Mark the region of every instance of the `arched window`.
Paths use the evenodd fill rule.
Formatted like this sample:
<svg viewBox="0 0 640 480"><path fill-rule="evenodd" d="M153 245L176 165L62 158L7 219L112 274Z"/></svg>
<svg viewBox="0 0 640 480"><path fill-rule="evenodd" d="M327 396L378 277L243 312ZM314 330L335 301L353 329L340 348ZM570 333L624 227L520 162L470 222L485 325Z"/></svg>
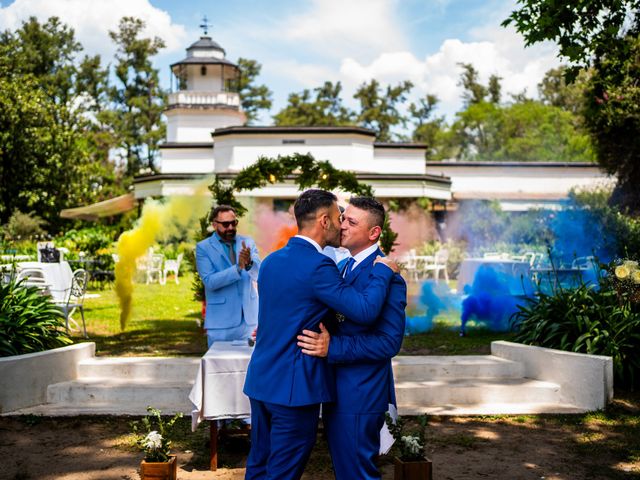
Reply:
<svg viewBox="0 0 640 480"><path fill-rule="evenodd" d="M202 65L201 68L201 75L204 76L206 75L207 71L207 69L205 65Z"/></svg>

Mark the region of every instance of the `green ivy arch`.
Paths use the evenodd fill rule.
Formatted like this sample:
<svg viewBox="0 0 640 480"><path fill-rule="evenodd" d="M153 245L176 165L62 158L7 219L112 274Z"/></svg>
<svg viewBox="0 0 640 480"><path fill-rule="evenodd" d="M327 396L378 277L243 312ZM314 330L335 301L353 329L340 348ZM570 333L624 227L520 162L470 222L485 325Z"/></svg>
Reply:
<svg viewBox="0 0 640 480"><path fill-rule="evenodd" d="M373 196L373 190L371 186L359 182L353 172L336 169L327 161L318 161L310 154L296 154L286 156L278 156L276 159L262 156L253 164L241 170L233 181L224 181L216 177L214 182L208 187L213 194L213 206L223 204L232 206L237 210L238 216L242 216L248 211L235 197L235 193L240 191L257 189L278 182L283 182L288 179L294 179L300 190L316 187L330 191L339 188L356 196ZM398 234L391 229L388 214L382 229L382 233L379 241L381 248L386 255L393 251ZM210 223L207 218L206 224Z"/></svg>

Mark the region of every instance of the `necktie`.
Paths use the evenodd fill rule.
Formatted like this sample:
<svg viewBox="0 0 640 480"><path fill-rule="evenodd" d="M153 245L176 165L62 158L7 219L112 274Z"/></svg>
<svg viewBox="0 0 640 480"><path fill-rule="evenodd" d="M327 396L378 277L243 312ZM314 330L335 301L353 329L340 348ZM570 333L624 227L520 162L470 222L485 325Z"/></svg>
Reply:
<svg viewBox="0 0 640 480"><path fill-rule="evenodd" d="M236 261L235 246L233 242L227 245L229 245L229 257L231 264L236 264Z"/></svg>
<svg viewBox="0 0 640 480"><path fill-rule="evenodd" d="M347 279L349 275L352 270L355 260L352 256L347 260L343 273L343 278Z"/></svg>

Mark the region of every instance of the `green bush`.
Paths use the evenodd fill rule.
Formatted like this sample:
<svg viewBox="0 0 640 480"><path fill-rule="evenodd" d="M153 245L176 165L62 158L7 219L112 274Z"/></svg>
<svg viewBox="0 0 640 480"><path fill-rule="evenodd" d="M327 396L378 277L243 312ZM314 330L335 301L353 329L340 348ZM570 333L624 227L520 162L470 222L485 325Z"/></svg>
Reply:
<svg viewBox="0 0 640 480"><path fill-rule="evenodd" d="M68 345L73 343L65 331L63 314L54 304L35 287L26 287L14 281L4 284L0 284L0 356L7 356L24 354L47 350Z"/></svg>
<svg viewBox="0 0 640 480"><path fill-rule="evenodd" d="M607 279L601 279L601 286L599 290L583 284L574 289L558 289L550 295L541 292L525 306L519 306L519 311L514 315L513 322L517 327L516 342L568 351L609 356L613 357L615 378L618 385L630 388L636 388L640 382L640 309L628 294L616 292Z"/></svg>
<svg viewBox="0 0 640 480"><path fill-rule="evenodd" d="M15 210L4 227L4 232L6 237L13 240L30 239L38 237L43 237L46 233L44 227L46 224L45 220L38 216L34 212L24 213L18 210Z"/></svg>
<svg viewBox="0 0 640 480"><path fill-rule="evenodd" d="M91 257L95 257L106 252L103 252L110 248L117 234L117 229L110 227L96 226L77 230L75 229L68 230L61 238L55 240L56 246L63 246L67 248L72 252L76 253L81 251Z"/></svg>
<svg viewBox="0 0 640 480"><path fill-rule="evenodd" d="M443 243L436 240L434 241L424 242L420 247L416 249L418 255L433 256L439 249L447 249L449 253L449 257L447 263L447 269L450 276L457 276L461 262L465 258L467 245L465 241L456 241L450 240L445 243Z"/></svg>

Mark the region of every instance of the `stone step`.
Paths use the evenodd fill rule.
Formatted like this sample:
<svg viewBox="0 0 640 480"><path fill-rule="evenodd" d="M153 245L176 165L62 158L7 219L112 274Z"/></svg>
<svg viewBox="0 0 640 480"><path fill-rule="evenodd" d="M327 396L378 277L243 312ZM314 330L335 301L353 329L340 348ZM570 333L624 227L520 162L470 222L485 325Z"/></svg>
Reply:
<svg viewBox="0 0 640 480"><path fill-rule="evenodd" d="M524 365L520 363L490 355L462 355L458 356L406 356L396 357L393 361L394 376L397 382L410 381L420 381L457 378L518 378L524 376Z"/></svg>
<svg viewBox="0 0 640 480"><path fill-rule="evenodd" d="M101 415L130 416L142 416L147 415L146 406L133 404L105 403L106 404L93 403L85 405L54 403L49 403L30 407L5 413L2 415L30 415L55 416ZM172 404L164 405L152 404L153 407L159 409L163 415L172 415L176 413L182 413L188 417L192 408L190 404L189 409Z"/></svg>
<svg viewBox="0 0 640 480"><path fill-rule="evenodd" d="M553 383L521 378L464 378L455 379L397 382L395 386L397 402L400 406L413 405L419 405L425 407L449 405L471 406L476 405L527 403L561 403L559 397L560 386Z"/></svg>
<svg viewBox="0 0 640 480"><path fill-rule="evenodd" d="M47 403L54 404L85 406L100 406L111 405L128 409L133 412L144 411L148 405L164 410L170 406L174 411L190 412L192 408L188 396L193 384L193 380L178 382L165 382L153 380L141 380L129 381L116 379L92 378L83 378L83 379L53 384L47 387Z"/></svg>
<svg viewBox="0 0 640 480"><path fill-rule="evenodd" d="M161 381L170 381L181 382L186 380L191 381L196 377L201 358L147 357L96 357L78 362L78 378L97 378L131 380L135 379Z"/></svg>

